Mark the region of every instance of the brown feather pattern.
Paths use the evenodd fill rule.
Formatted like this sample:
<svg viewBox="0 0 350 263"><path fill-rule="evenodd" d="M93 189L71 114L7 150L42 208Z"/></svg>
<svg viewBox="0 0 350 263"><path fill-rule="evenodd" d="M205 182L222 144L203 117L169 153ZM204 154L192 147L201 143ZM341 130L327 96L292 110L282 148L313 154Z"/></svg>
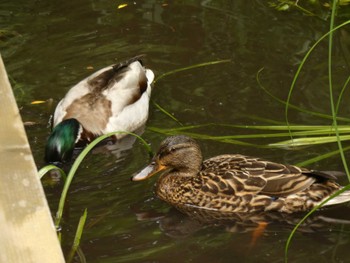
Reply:
<svg viewBox="0 0 350 263"><path fill-rule="evenodd" d="M202 208L224 212L239 212L276 211L289 213L309 210L336 191L341 188L334 180L328 179L316 172L290 165L285 165L239 154L229 154L213 157L202 162L200 148L194 140L186 136L175 136L165 139L154 159L156 164L169 169L161 175L157 183L156 192L161 199L177 207L185 206Z"/></svg>

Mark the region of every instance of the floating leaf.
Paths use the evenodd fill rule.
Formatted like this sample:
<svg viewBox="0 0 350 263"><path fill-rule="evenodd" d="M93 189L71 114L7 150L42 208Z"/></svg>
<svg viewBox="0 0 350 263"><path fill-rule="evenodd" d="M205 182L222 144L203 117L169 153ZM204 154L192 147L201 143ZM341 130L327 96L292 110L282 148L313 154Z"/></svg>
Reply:
<svg viewBox="0 0 350 263"><path fill-rule="evenodd" d="M33 101L29 104L32 104L33 105L46 103L46 101L40 100L35 100L37 101Z"/></svg>
<svg viewBox="0 0 350 263"><path fill-rule="evenodd" d="M38 124L36 122L32 121L27 121L22 124L25 126L32 126Z"/></svg>
<svg viewBox="0 0 350 263"><path fill-rule="evenodd" d="M126 7L127 6L129 5L127 4L122 4L118 5L117 9L121 9Z"/></svg>
<svg viewBox="0 0 350 263"><path fill-rule="evenodd" d="M286 4L282 5L281 5L278 7L277 8L278 11L285 11L289 9L290 9L290 5Z"/></svg>
<svg viewBox="0 0 350 263"><path fill-rule="evenodd" d="M94 68L94 67L90 65L85 68L88 70L93 70Z"/></svg>

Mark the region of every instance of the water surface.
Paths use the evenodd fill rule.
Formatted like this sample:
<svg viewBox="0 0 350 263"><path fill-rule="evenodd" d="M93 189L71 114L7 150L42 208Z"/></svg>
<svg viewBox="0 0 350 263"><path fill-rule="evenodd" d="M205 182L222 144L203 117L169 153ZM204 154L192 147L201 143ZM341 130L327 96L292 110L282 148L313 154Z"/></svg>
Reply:
<svg viewBox="0 0 350 263"><path fill-rule="evenodd" d="M1 1L0 26L7 31L0 39L1 51L21 110L23 121L33 123L26 128L37 166L42 167L45 141L50 131L49 119L57 103L73 85L99 68L139 54L146 54L144 62L158 76L169 71L204 62L230 59L230 62L185 71L163 78L154 86L152 100L168 111L184 125L197 125L209 123L250 125L267 123L262 119L284 122L284 106L265 93L257 83L256 74L262 67L261 81L268 90L281 99L286 99L290 85L298 64L312 44L329 29L328 21L296 11L278 12L263 1L182 1L176 3L161 1L128 1L128 7L117 9L120 1L62 1L57 2L37 1ZM186 217L155 197L153 190L155 179L137 183L130 181L130 177L144 166L149 160L147 152L139 142L135 142L133 147L122 152L112 151L104 147L95 150L84 162L72 184L62 229L64 251L69 252L77 223L84 209L88 209L87 225L82 238L81 251L89 262L283 262L285 241L300 215L292 218L275 218L260 238L252 242L253 227L232 223L218 224L204 224ZM317 214L294 238L289 253L290 262L349 262L349 227L345 225L324 223L322 214ZM303 70L291 100L293 104L314 111L330 114L327 72L327 42L317 48ZM234 152L264 157L271 160L293 164L336 149L332 144L294 150L260 148L221 143L209 140L199 140L205 157ZM349 72L348 61L349 28L344 28L335 35L334 70L335 94L338 94ZM155 150L165 135L155 132L150 128L176 128L180 126L151 103L149 120L143 137ZM54 184L45 179L43 183L53 215L55 213L62 188L62 181ZM329 120L290 110L289 115L291 123L311 125L330 124ZM245 134L246 130L214 126L195 130L201 133L215 135ZM313 168L329 170L343 170L340 158L336 156L314 164ZM327 216L338 218L350 213L349 207L342 206L325 212ZM345 117L350 115L349 94L345 92L339 113ZM276 142L275 138L247 141L258 144ZM33 100L51 100L46 104L30 105Z"/></svg>

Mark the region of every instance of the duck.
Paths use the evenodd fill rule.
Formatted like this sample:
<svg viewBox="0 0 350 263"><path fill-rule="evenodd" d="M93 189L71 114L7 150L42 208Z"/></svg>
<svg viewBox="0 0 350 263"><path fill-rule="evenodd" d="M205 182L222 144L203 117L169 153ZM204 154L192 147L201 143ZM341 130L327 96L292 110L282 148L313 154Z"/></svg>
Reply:
<svg viewBox="0 0 350 263"><path fill-rule="evenodd" d="M310 170L292 165L287 165L269 161L259 158L246 156L241 154L225 154L213 157L203 161L201 150L199 144L189 136L183 135L175 135L167 138L162 142L157 152L149 165L132 177L132 181L139 181L144 180L156 174L160 174L156 184L155 193L162 200L182 211L192 209L203 209L220 213L244 213L279 212L288 214L309 211L343 187L336 182L336 177L340 172ZM325 205L334 205L350 201L350 191L345 191L329 201Z"/></svg>
<svg viewBox="0 0 350 263"><path fill-rule="evenodd" d="M47 140L44 159L47 163L66 162L71 160L75 147L86 145L99 136L108 133L117 131L132 132L144 126L148 118L149 104L151 93L151 84L154 79L154 74L152 70L144 67L140 56L136 56L123 62L108 66L99 70L81 81L70 89L58 104L55 110L53 118L53 128L51 133ZM114 136L114 140L118 140L127 135L126 132Z"/></svg>

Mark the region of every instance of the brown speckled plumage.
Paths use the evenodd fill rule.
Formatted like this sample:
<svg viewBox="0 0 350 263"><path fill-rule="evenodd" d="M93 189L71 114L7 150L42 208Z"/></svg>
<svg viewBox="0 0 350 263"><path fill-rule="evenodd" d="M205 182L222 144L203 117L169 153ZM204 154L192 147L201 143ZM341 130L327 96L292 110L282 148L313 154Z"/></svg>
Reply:
<svg viewBox="0 0 350 263"><path fill-rule="evenodd" d="M310 170L290 165L285 165L268 161L258 158L250 157L238 154L229 154L213 157L202 162L202 156L198 144L192 139L186 136L172 136L163 141L158 152L154 158L152 163L132 179L136 181L144 179L162 170L163 171L157 183L156 194L163 200L176 207L187 206L225 212L235 212L233 213L268 211L276 211L290 213L308 211L342 187L335 182L334 177L329 173ZM345 192L342 199L332 202L335 204L350 200L349 192Z"/></svg>

